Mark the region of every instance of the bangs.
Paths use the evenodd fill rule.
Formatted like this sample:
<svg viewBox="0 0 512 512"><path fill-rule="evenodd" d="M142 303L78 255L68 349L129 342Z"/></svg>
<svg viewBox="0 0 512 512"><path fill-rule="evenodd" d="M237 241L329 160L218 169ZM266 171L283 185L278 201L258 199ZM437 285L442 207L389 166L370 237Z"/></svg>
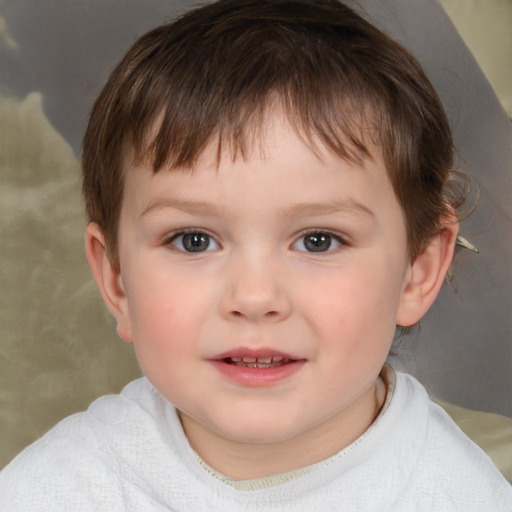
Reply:
<svg viewBox="0 0 512 512"><path fill-rule="evenodd" d="M266 127L269 120L275 115L284 115L286 120L299 138L312 152L319 156L323 148L333 152L342 159L354 163L360 164L374 153L378 136L368 120L375 116L367 115L366 109L355 113L353 106L343 106L343 116L338 116L331 103L328 110L304 101L299 101L289 95L283 96L272 93L263 101L258 100L254 105L243 105L238 111L232 104L227 113L217 111L214 120L207 131L203 126L192 123L181 129L177 128L175 117L166 115L168 111L156 117L156 121L148 121L149 128L141 132L133 133L129 143L132 149L133 160L137 164L144 162L157 172L163 169L191 169L207 147L214 147L217 164L226 153L234 161L238 158L247 159L255 147L265 154Z"/></svg>
<svg viewBox="0 0 512 512"><path fill-rule="evenodd" d="M228 150L232 156L245 158L255 142L262 137L263 126L271 114L279 109L285 113L291 126L307 145L314 150L319 142L345 160L358 161L371 155L370 148L378 144L381 138L375 118L384 115L376 112L375 92L368 88L368 81L353 71L365 63L343 62L358 59L349 53L343 60L323 39L305 44L305 36L295 32L282 37L282 27L278 29L266 27L265 42L253 51L262 36L256 29L252 38L246 32L243 38L231 33L225 34L219 40L215 34L203 34L191 52L174 55L162 48L149 59L141 59L141 64L126 81L132 85L127 93L130 110L124 113L128 116L129 140L125 141L133 148L135 159L147 161L156 172L162 168L191 168L208 144L217 144L219 159L222 152ZM148 73L145 66L160 70L149 80L142 80ZM159 40L158 32L149 36ZM208 44L210 38L217 42Z"/></svg>

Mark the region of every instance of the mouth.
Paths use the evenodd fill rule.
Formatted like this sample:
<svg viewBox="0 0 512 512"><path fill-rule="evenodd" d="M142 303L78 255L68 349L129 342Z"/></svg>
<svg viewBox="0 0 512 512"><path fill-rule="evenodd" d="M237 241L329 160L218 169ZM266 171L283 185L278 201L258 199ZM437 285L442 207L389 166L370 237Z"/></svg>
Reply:
<svg viewBox="0 0 512 512"><path fill-rule="evenodd" d="M234 356L223 358L221 361L228 364L240 367L268 369L269 368L279 367L293 362L295 360L279 355L270 355L268 356L260 357L246 356L238 357Z"/></svg>
<svg viewBox="0 0 512 512"><path fill-rule="evenodd" d="M303 367L307 360L287 354L282 353L269 349L254 350L243 348L221 354L210 360L215 368L231 381L244 386L258 387L261 386L271 386L289 378Z"/></svg>

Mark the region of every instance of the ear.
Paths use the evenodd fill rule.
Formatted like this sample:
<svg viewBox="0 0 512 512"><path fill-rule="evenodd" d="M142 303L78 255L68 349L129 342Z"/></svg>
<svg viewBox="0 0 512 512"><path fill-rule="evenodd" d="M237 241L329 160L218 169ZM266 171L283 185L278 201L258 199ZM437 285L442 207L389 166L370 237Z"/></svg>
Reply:
<svg viewBox="0 0 512 512"><path fill-rule="evenodd" d="M437 296L453 258L456 239L458 232L458 222L454 214L445 218L442 230L430 241L426 249L420 254L416 258L409 268L404 285L397 316L397 325L404 326L410 326L418 322L428 310Z"/></svg>
<svg viewBox="0 0 512 512"><path fill-rule="evenodd" d="M85 238L85 248L87 260L105 303L108 308L117 321L117 331L120 337L125 341L132 341L132 330L127 299L123 285L120 271L111 262L107 254L105 238L101 229L96 223L91 223L87 226Z"/></svg>

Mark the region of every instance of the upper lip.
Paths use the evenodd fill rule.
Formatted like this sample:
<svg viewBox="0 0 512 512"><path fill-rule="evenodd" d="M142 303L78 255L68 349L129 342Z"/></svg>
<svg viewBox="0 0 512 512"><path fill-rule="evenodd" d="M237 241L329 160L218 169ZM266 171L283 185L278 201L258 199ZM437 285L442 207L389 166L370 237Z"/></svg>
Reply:
<svg viewBox="0 0 512 512"><path fill-rule="evenodd" d="M271 348L261 348L255 349L243 347L238 347L213 356L209 359L218 361L235 357L236 358L250 357L255 358L282 357L282 358L294 361L298 360L302 360L305 358L298 357L292 354L285 353Z"/></svg>

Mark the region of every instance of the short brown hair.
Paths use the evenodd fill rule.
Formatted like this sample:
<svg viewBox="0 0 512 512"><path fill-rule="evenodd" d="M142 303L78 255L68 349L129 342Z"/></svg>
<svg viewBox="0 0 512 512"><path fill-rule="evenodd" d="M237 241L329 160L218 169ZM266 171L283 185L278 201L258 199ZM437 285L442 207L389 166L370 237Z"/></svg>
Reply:
<svg viewBox="0 0 512 512"><path fill-rule="evenodd" d="M440 100L416 59L405 49L337 0L221 0L193 10L171 23L152 30L137 41L113 72L93 108L83 144L83 187L89 219L99 224L105 234L109 258L118 265L117 235L127 154L133 154L135 159L148 161L156 173L163 168L190 168L207 145L214 139L219 143L219 155L223 144L244 156L249 132L260 123L276 97L287 113L294 128L311 144L319 140L343 159L353 160L369 157L376 146L382 154L388 174L406 219L409 254L412 261L438 231L449 206L444 189L453 161L453 144L449 125Z"/></svg>

